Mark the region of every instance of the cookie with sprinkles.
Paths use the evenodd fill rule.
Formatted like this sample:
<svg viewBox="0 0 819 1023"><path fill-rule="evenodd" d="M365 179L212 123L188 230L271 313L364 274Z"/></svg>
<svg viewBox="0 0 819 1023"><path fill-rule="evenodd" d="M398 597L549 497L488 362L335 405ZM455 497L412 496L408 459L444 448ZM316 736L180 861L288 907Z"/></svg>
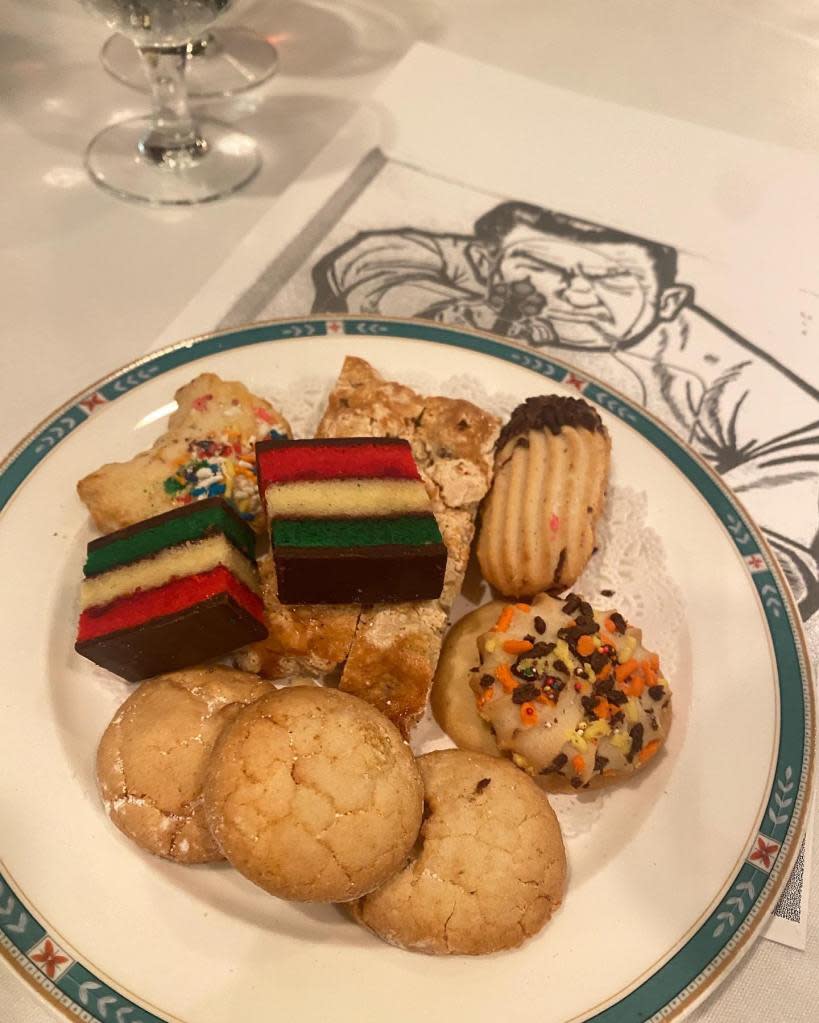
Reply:
<svg viewBox="0 0 819 1023"><path fill-rule="evenodd" d="M479 674L477 639L495 624L504 606L502 601L493 601L481 606L475 611L462 617L448 632L444 641L430 696L431 708L436 721L459 748L494 756L500 755L488 723L478 714L470 682L472 675L476 676L479 686L484 687L494 682L491 676Z"/></svg>
<svg viewBox="0 0 819 1023"><path fill-rule="evenodd" d="M456 742L475 731L474 715L478 715L499 750L552 791L575 791L598 787L630 777L653 761L667 739L672 717L671 691L657 655L643 645L642 632L616 610L595 610L579 594L558 599L542 593L530 605L519 603L504 606L493 626L476 640L467 623L483 609L466 617L462 635L471 639L470 649L462 651L460 663L473 666L447 682L452 686L470 686L471 706L461 697L458 703L466 720L449 732Z"/></svg>
<svg viewBox="0 0 819 1023"><path fill-rule="evenodd" d="M493 485L483 505L476 553L484 579L507 597L526 597L545 590L562 590L574 584L594 550L596 523L602 511L607 484L611 445L609 436L596 410L581 398L548 395L530 398L515 409L497 439Z"/></svg>
<svg viewBox="0 0 819 1023"><path fill-rule="evenodd" d="M107 533L159 514L210 497L223 497L260 532L264 524L256 481L254 452L257 441L273 437L288 437L292 434L286 419L266 400L250 392L242 383L223 380L206 372L178 390L175 395L176 407L165 431L149 449L124 462L107 463L78 482L77 491L100 531Z"/></svg>

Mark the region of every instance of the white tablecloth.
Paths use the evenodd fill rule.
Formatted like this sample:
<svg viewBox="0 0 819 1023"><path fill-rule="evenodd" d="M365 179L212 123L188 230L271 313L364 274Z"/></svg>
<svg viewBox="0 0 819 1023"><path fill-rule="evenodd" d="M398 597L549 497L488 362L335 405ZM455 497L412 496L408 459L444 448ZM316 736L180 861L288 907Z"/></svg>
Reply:
<svg viewBox="0 0 819 1023"><path fill-rule="evenodd" d="M816 101L818 28L813 0L687 0L572 0L343 0L241 3L230 17L277 37L282 59L280 76L260 95L212 106L220 116L236 121L262 141L266 166L251 187L233 200L186 211L158 211L118 202L95 189L82 172L82 150L92 135L108 121L145 108L144 98L107 78L96 58L107 32L70 1L0 0L0 166L4 188L0 209L0 270L6 326L0 350L0 451L5 451L64 398L147 349L256 221L417 38L564 87L779 144L819 152L819 105ZM714 998L693 1016L704 1023L815 1022L819 981L819 926L814 912L805 953L760 941ZM0 1019L14 1023L40 1023L53 1017L36 995L0 963ZM800 375L815 380L814 353L784 336L778 357Z"/></svg>

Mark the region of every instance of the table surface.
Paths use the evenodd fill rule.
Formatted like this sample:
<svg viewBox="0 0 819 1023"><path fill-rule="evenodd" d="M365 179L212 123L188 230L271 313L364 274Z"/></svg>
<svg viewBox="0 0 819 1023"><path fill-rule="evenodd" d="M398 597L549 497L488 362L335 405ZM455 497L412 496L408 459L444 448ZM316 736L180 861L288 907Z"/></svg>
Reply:
<svg viewBox="0 0 819 1023"><path fill-rule="evenodd" d="M244 23L277 40L282 71L268 86L237 99L210 104L209 110L242 126L260 140L266 164L250 187L234 199L191 210L155 210L118 201L97 190L85 177L81 155L90 137L105 123L146 109L145 97L109 79L96 58L108 32L70 0L0 0L0 173L7 186L0 204L0 274L7 325L0 351L0 450L5 451L55 406L102 375L146 351L244 235L417 39L576 91L816 154L819 150L819 20L813 0L562 0L503 0L477 0L274 0L238 3L225 21ZM814 912L805 953L760 941L717 994L691 1017L701 1023L753 1023L757 1020L814 1021L819 971L819 926ZM0 1018L17 1023L43 1023L53 1016L4 964L0 966ZM812 353L794 348L780 354L796 372L811 377Z"/></svg>

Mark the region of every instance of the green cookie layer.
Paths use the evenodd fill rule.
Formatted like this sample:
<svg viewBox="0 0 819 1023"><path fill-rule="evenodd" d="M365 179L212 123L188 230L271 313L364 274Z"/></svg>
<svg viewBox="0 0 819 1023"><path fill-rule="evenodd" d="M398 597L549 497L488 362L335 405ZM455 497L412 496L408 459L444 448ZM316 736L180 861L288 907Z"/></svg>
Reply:
<svg viewBox="0 0 819 1023"><path fill-rule="evenodd" d="M277 547L319 548L324 547L347 548L392 545L415 546L443 542L434 515L426 515L373 518L277 520L273 523L272 542Z"/></svg>
<svg viewBox="0 0 819 1023"><path fill-rule="evenodd" d="M87 578L153 555L166 548L201 539L209 534L221 533L255 564L255 538L251 529L235 519L224 507L209 505L198 508L194 504L187 515L172 517L137 532L133 532L102 547L89 550L83 572Z"/></svg>

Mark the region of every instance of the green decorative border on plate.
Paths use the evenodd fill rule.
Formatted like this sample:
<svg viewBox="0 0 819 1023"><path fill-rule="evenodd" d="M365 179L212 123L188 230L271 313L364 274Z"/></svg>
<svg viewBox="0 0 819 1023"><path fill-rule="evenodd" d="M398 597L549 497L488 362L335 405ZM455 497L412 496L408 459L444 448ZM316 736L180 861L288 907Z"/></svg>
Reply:
<svg viewBox="0 0 819 1023"><path fill-rule="evenodd" d="M777 665L781 723L774 782L747 856L719 905L673 957L622 999L589 1018L589 1023L631 1023L672 1018L689 1005L747 945L758 917L774 905L773 899L785 881L797 850L809 794L814 741L813 694L798 617L773 555L743 508L706 465L657 421L623 397L558 362L477 333L450 330L419 321L326 317L271 323L236 329L181 343L136 362L65 406L18 446L0 468L0 512L27 477L53 449L101 407L159 375L208 356L256 344L309 337L388 336L450 345L509 361L570 387L635 429L675 465L708 502L748 567L764 613ZM0 948L24 974L70 1016L93 1023L165 1023L112 988L64 950L38 922L0 874Z"/></svg>

